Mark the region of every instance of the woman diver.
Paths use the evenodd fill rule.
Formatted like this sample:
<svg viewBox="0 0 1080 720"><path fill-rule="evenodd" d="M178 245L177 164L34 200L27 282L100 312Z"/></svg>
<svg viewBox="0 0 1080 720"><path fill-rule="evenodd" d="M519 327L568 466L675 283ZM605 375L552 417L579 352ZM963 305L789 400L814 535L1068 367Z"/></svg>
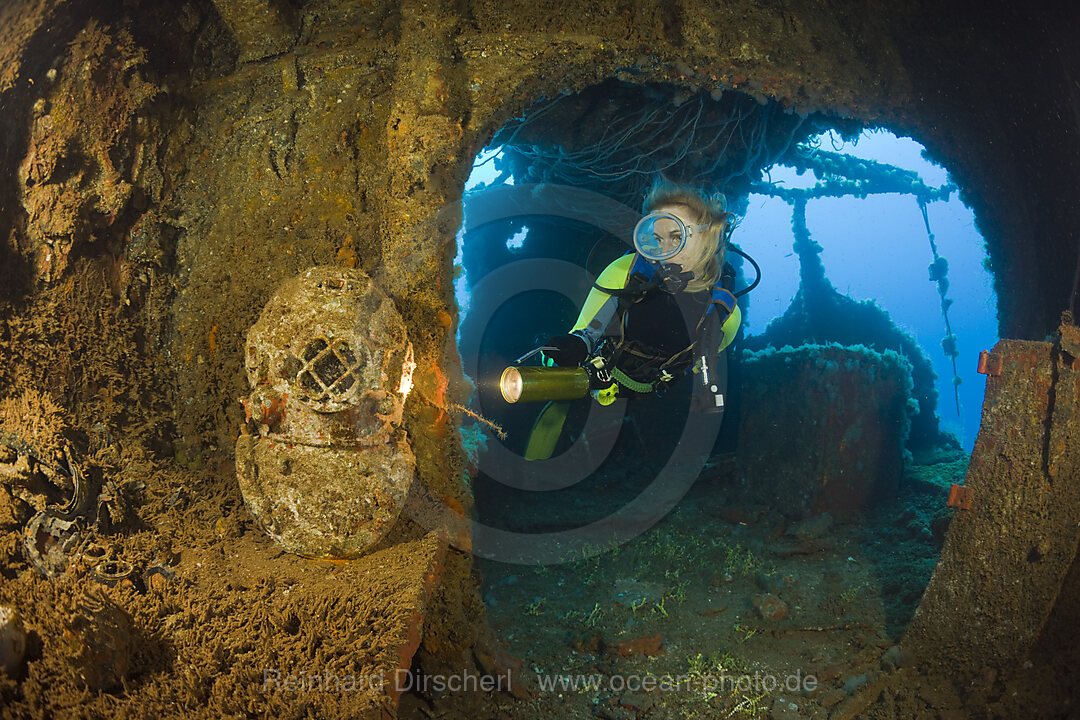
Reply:
<svg viewBox="0 0 1080 720"><path fill-rule="evenodd" d="M589 371L592 394L604 406L621 397L662 393L668 384L689 373L694 378L693 407L702 412L723 413L727 376L726 349L735 338L742 316L730 287L733 273L724 261L734 216L727 211L725 195L705 193L695 187L658 180L644 199L644 215L634 228L634 250L613 261L601 273L570 332L550 339L543 349L545 366L583 366ZM526 459L549 458L565 417L565 405L552 404L540 415L526 453Z"/></svg>

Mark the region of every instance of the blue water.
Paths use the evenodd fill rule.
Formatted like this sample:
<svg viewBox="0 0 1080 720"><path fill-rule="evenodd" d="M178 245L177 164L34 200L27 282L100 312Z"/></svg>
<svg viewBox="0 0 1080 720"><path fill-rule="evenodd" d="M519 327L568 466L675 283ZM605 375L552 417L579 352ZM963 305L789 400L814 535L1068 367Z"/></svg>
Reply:
<svg viewBox="0 0 1080 720"><path fill-rule="evenodd" d="M929 281L928 266L933 258L919 206L911 195L889 194L864 198L825 198L808 201L806 222L814 240L823 247L822 262L836 290L858 300L873 299L888 312L896 325L915 337L931 359L938 377L940 427L954 434L969 451L979 428L985 378L975 372L979 351L991 349L997 340L996 299L985 264L985 243L975 227L973 214L954 193L950 201L931 203L927 212L940 255L949 261L950 324L958 338L959 414L954 400L952 363L939 344L946 333L935 283ZM762 283L752 292L745 328L750 335L762 332L771 320L784 312L798 288L798 260L792 249L791 207L779 199L753 195L732 240L757 260L762 269ZM947 171L922 157L922 146L910 138L899 138L887 131L866 132L853 144L845 144L836 136L822 135L821 147L915 171L928 186L938 186L947 181ZM479 155L465 189L472 189L496 179L493 159L500 148L489 148ZM792 170L778 166L770 171L770 179L794 187L807 187L815 182L811 172L799 177ZM469 298L467 279L460 273L455 284L460 309L467 313ZM524 229L507 244L518 247L527 237ZM462 239L459 234L457 264L461 263Z"/></svg>
<svg viewBox="0 0 1080 720"><path fill-rule="evenodd" d="M990 350L997 341L996 296L983 263L986 257L984 241L974 226L973 213L954 194L949 201L929 204L928 215L940 255L949 260L949 297L955 301L948 313L953 331L958 337L959 417L954 399L952 364L939 343L946 334L935 283L929 281L928 267L933 257L916 199L909 195L891 194L857 198L822 198L808 202L807 225L814 240L824 248L821 256L827 273L836 290L858 300L872 299L888 311L895 324L915 337L931 359L938 377L940 427L957 435L965 449L971 450L979 425L986 378L975 371L980 350ZM798 287L798 259L792 250L791 207L778 199L751 195L748 210L732 239L757 260L763 271L761 284L753 291L746 326L748 334L759 333L788 306ZM937 187L946 181L946 170L921 157L922 147L917 142L882 131L864 133L855 145L843 145L841 152L918 172L926 184ZM771 178L797 188L814 184L810 173L800 178L787 168L774 168ZM825 137L821 147L833 150L832 140Z"/></svg>

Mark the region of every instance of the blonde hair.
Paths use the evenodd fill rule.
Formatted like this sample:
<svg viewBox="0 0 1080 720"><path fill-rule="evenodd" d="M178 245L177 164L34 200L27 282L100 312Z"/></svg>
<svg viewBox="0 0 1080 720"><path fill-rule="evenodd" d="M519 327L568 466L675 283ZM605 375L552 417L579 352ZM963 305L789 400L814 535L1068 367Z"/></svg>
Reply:
<svg viewBox="0 0 1080 720"><path fill-rule="evenodd" d="M687 292L698 292L709 289L719 281L726 253L726 235L735 217L727 210L726 198L722 192L710 193L701 187L685 184L675 183L661 178L656 180L644 199L643 208L644 214L666 206L683 206L689 209L696 224L707 226L704 235L706 242L702 243L702 254L692 266L683 270L693 270L695 277L686 287Z"/></svg>

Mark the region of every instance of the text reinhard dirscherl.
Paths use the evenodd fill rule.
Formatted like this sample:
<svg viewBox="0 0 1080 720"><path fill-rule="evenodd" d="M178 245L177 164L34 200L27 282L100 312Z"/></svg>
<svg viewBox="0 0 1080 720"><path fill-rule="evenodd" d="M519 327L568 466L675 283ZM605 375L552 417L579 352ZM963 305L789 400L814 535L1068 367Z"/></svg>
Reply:
<svg viewBox="0 0 1080 720"><path fill-rule="evenodd" d="M423 675L400 670L390 676L379 672L368 675L339 673L329 670L322 671L302 670L286 673L276 668L264 668L262 675L262 691L267 692L319 692L336 693L393 691L397 693L406 692L509 692L511 687L510 670L501 675L491 675L465 671L460 673Z"/></svg>

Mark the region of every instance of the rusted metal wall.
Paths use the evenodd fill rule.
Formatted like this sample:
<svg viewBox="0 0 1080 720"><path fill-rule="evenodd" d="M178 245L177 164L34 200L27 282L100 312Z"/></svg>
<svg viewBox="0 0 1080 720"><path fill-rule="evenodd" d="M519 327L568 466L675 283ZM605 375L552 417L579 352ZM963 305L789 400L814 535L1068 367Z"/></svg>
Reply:
<svg viewBox="0 0 1080 720"><path fill-rule="evenodd" d="M946 667L959 677L1013 664L1033 645L1056 602L1066 573L1076 557L1080 531L1080 362L1054 344L1003 340L997 344L985 365L989 372L981 426L964 484L939 562L903 643L929 664Z"/></svg>

